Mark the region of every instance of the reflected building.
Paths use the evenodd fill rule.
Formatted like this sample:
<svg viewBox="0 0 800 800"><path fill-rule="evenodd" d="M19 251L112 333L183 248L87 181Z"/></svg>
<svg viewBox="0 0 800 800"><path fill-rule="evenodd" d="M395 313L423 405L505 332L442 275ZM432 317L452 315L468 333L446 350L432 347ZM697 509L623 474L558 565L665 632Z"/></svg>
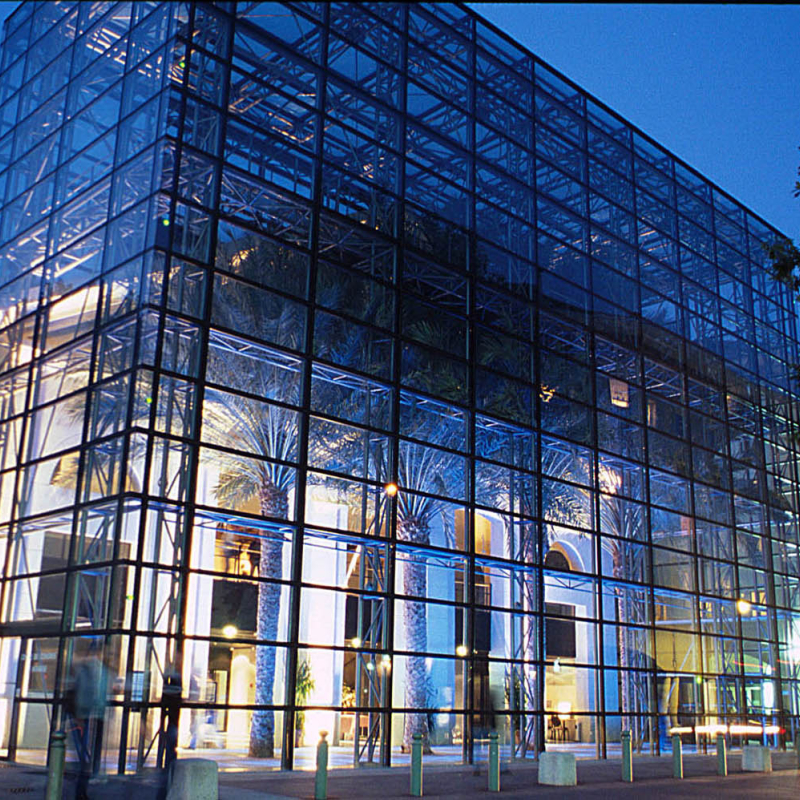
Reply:
<svg viewBox="0 0 800 800"><path fill-rule="evenodd" d="M5 25L0 70L0 406L0 755L41 762L51 727L61 726L72 663L99 641L114 672L103 742L107 770L133 770L155 763L162 688L169 675L181 676L184 698L179 745L230 763L303 767L324 729L336 764L403 763L415 732L439 761L471 761L496 728L506 757L526 758L552 746L592 757L618 755L621 730L631 730L637 753L662 753L674 728L700 748L720 726L775 744L782 726L791 738L797 718L800 651L796 389L791 381L798 354L793 296L771 278L763 245L777 235L772 227L464 6L447 4L186 2L23 2Z"/></svg>

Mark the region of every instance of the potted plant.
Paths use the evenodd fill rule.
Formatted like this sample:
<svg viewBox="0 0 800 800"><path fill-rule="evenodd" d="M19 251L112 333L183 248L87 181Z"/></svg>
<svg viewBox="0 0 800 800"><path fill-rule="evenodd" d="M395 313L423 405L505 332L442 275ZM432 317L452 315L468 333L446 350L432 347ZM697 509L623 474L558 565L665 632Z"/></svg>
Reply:
<svg viewBox="0 0 800 800"><path fill-rule="evenodd" d="M301 707L305 705L311 693L315 687L315 682L312 676L310 662L304 659L298 663L295 694L295 702L297 709L296 713L295 736L295 746L302 746L304 734L305 714Z"/></svg>

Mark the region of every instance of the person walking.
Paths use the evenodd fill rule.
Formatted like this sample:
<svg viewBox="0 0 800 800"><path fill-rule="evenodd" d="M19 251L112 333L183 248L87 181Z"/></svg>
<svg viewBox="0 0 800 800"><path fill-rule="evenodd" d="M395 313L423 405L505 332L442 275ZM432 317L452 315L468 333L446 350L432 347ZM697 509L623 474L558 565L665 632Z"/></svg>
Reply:
<svg viewBox="0 0 800 800"><path fill-rule="evenodd" d="M177 749L179 730L179 721L182 704L182 686L180 676L174 672L166 676L161 699L162 714L160 731L159 754L158 762L162 769L161 783L158 795L159 800L165 800L171 780L171 767L177 756Z"/></svg>
<svg viewBox="0 0 800 800"><path fill-rule="evenodd" d="M75 795L75 800L88 800L88 784L91 776L98 774L101 760L103 727L108 695L108 668L100 656L102 644L95 640L91 645L88 654L78 664L74 672L69 693L68 710L73 718L73 733L79 764L79 769Z"/></svg>
<svg viewBox="0 0 800 800"><path fill-rule="evenodd" d="M189 749L195 750L199 745L202 746L202 736L203 710L195 707L191 708L190 727L190 736ZM201 699L202 694L201 685L201 676L196 670L191 673L188 700L193 703L198 703Z"/></svg>

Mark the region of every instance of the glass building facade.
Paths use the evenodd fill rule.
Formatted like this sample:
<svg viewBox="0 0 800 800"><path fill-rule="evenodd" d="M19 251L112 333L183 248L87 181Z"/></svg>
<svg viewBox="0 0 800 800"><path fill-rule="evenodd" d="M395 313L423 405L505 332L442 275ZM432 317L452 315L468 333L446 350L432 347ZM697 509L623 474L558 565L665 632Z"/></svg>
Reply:
<svg viewBox="0 0 800 800"><path fill-rule="evenodd" d="M763 247L777 232L729 196L464 6L446 4L185 2L24 2L5 24L0 83L0 756L41 762L51 728L60 726L73 663L98 642L113 673L103 735L106 770L135 770L155 760L163 683L179 675L185 699L179 742L225 764L303 767L325 729L335 764L404 763L411 735L421 733L430 759L469 762L495 728L507 758L526 758L552 746L592 757L618 755L621 730L632 731L635 753L663 753L675 728L698 749L724 729L735 746L748 736L776 746L797 724L800 651L796 365L799 360L792 293L772 280Z"/></svg>

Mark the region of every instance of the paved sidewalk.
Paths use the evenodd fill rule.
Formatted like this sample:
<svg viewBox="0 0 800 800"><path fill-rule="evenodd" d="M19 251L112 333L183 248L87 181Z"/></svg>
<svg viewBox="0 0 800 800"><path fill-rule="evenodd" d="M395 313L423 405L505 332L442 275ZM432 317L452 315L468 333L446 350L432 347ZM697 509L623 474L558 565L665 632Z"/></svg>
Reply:
<svg viewBox="0 0 800 800"><path fill-rule="evenodd" d="M536 762L516 763L501 775L501 793L503 797L548 800L570 796L601 800L645 797L649 800L664 798L743 798L797 799L800 794L800 774L795 753L773 753L774 773L767 775L741 772L741 755L729 754L729 777L717 777L715 756L685 756L684 761L685 780L673 780L671 758L638 757L634 759L634 784L625 784L620 779L620 761L578 761L578 786L573 788L539 787ZM314 775L310 772L252 772L220 773L220 800L279 800L313 797ZM408 768L333 769L329 774L329 799L334 800L349 798L408 798L409 778ZM488 797L486 770L459 765L430 767L424 773L425 797L437 798ZM159 775L146 772L135 776L114 776L90 783L90 800L155 800ZM14 797L42 800L47 776L42 769L3 763L0 767L0 800ZM63 798L71 800L74 792L74 782L67 776Z"/></svg>

